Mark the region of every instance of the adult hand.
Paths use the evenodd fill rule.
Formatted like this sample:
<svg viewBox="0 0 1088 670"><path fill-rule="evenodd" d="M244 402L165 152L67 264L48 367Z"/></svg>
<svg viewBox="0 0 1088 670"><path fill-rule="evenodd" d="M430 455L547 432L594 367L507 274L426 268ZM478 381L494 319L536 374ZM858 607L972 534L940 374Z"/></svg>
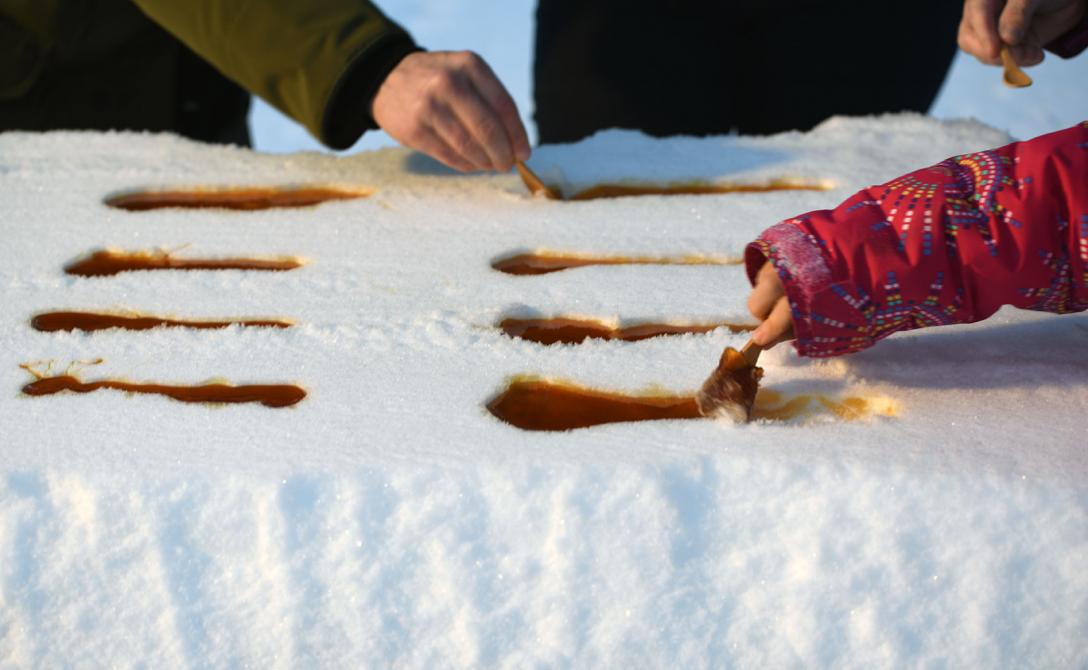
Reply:
<svg viewBox="0 0 1088 670"><path fill-rule="evenodd" d="M793 327L791 309L782 284L774 267L770 262L766 262L757 274L755 286L748 300L748 307L753 316L763 322L752 332L750 339L755 343L765 348L770 348L779 343L795 338Z"/></svg>
<svg viewBox="0 0 1088 670"><path fill-rule="evenodd" d="M386 78L372 102L372 116L378 125L401 144L429 155L455 169L465 172L480 170L510 171L516 160L527 160L530 153L528 138L514 102L487 64L476 54L469 52L432 52L411 54L403 59Z"/></svg>
<svg viewBox="0 0 1088 670"><path fill-rule="evenodd" d="M1044 55L1043 47L1076 26L1088 9L1088 0L980 0L965 0L963 17L959 28L958 43L960 48L985 64L1000 65L1000 52L1003 45L1008 45L1015 60L1020 66L1031 66L1042 62Z"/></svg>

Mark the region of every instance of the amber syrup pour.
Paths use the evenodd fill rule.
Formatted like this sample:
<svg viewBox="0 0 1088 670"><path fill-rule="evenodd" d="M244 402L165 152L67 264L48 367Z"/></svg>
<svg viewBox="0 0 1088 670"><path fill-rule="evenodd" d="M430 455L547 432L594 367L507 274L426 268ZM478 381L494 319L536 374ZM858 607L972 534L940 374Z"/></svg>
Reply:
<svg viewBox="0 0 1088 670"><path fill-rule="evenodd" d="M287 188L266 187L228 189L144 191L121 194L108 198L105 202L108 206L129 211L143 211L166 208L213 208L250 211L278 208L297 208L314 206L324 202L368 197L373 193L373 189L350 189L331 187L309 187Z"/></svg>
<svg viewBox="0 0 1088 670"><path fill-rule="evenodd" d="M134 331L140 331L163 327L177 327L193 329L220 329L235 325L250 327L290 328L294 323L285 320L265 319L195 320L176 319L146 315L124 315L105 313L70 311L56 311L37 314L31 320L31 327L40 332L51 332L79 330L88 332L111 329L120 329Z"/></svg>
<svg viewBox="0 0 1088 670"><path fill-rule="evenodd" d="M31 363L19 366L31 373L37 379L23 386L22 393L34 397L51 395L63 392L88 393L104 389L113 389L132 393L162 395L185 403L208 403L227 404L258 403L271 408L280 408L294 405L303 400L307 394L302 388L292 385L273 384L251 385L234 385L218 383L190 386L168 385L149 383L134 383L117 380L99 380L85 383L69 372L60 375L50 376L48 370L44 373L37 372ZM97 359L89 364L96 364L102 361Z"/></svg>
<svg viewBox="0 0 1088 670"><path fill-rule="evenodd" d="M492 263L492 268L502 273L520 276L542 275L581 267L597 265L740 265L744 261L731 259L725 260L701 256L673 257L629 256L601 256L568 254L547 252L535 252L519 254L497 260Z"/></svg>
<svg viewBox="0 0 1088 670"><path fill-rule="evenodd" d="M781 179L763 183L732 183L686 182L657 185L653 184L629 184L609 183L597 185L576 193L566 200L579 201L653 195L661 196L729 194L742 193L761 193L785 191L829 191L834 187L826 182L818 182Z"/></svg>
<svg viewBox="0 0 1088 670"><path fill-rule="evenodd" d="M755 325L724 322L705 324L676 324L642 323L621 327L614 327L595 320L559 317L532 319L506 318L498 325L507 336L548 345L559 343L566 344L579 344L588 339L615 340L633 342L660 336L707 333L722 327L736 333L754 330Z"/></svg>
<svg viewBox="0 0 1088 670"><path fill-rule="evenodd" d="M175 258L164 252L129 252L113 250L98 250L65 266L65 272L70 275L87 277L110 276L129 271L172 270L232 270L285 271L296 269L304 264L300 259L288 257L263 259L245 258L202 259L184 258Z"/></svg>
<svg viewBox="0 0 1088 670"><path fill-rule="evenodd" d="M499 395L487 404L487 409L500 420L526 431L564 431L590 427L609 423L674 419L702 419L695 397L687 395L635 395L596 390L572 384L530 379L516 379ZM845 421L859 420L875 413L889 415L895 413L889 408L878 408L866 398L853 397L837 400L826 396L805 394L787 398L780 393L762 389L758 392L752 419L779 422L805 417L823 410Z"/></svg>

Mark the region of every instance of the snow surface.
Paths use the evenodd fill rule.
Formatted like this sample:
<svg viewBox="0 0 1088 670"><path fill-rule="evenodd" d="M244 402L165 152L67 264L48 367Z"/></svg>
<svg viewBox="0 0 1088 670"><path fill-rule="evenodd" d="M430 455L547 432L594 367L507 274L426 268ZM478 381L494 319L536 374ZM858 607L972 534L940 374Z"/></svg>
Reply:
<svg viewBox="0 0 1088 670"><path fill-rule="evenodd" d="M809 175L834 182L835 190L563 203L529 198L515 176L460 176L399 148L344 157L319 154L265 155L159 135L75 133L0 134L0 389L0 604L0 666L375 667L795 667L824 666L1083 667L1088 665L1088 461L1085 448L1088 407L1088 318L1007 311L982 324L903 333L862 354L826 361L804 361L782 346L764 356L765 386L777 392L864 396L896 408L896 415L847 424L825 415L789 423L738 426L701 420L613 425L559 434L526 433L492 418L483 407L513 374L529 373L611 389L691 391L708 375L723 347L744 341L722 329L707 335L549 347L506 338L493 325L505 315L587 315L622 321L744 319L747 282L738 266L588 267L540 277L508 277L488 267L496 257L527 250L735 257L758 232L781 218L835 204L857 189L954 154L1002 144L1008 136L979 124L906 117L832 120L813 131L758 139L654 140L621 131L536 152L533 165L573 182L682 174L736 180ZM294 408L210 407L115 392L31 398L20 395L26 360L59 362L105 358L81 375L186 384L209 380L300 383L311 395ZM371 186L375 196L300 210L123 212L101 204L111 193L142 187L305 183ZM300 255L309 263L293 272L160 272L77 279L60 271L73 258L100 247L175 250L176 255ZM298 320L291 330L36 333L27 320L42 309L130 309L180 317L271 316Z"/></svg>

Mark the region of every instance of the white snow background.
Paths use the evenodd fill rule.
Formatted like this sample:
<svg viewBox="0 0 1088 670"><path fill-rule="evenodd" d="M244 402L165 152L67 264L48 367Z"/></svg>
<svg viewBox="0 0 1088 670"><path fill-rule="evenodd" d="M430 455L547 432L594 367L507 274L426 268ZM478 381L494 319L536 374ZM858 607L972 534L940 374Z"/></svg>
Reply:
<svg viewBox="0 0 1088 670"><path fill-rule="evenodd" d="M739 267L592 267L539 277L511 277L490 270L489 261L513 251L543 249L609 253L734 256L764 227L795 213L833 205L859 188L958 153L1002 144L1008 136L980 124L905 117L830 121L811 133L752 138L650 140L634 133L609 132L579 145L540 149L532 163L577 185L611 177L755 179L783 175L832 179L834 191L556 203L529 198L514 175L456 177L399 148L344 157L307 153L276 155L199 145L169 136L78 133L0 135L0 427L0 667L1087 667L1088 624L1087 318L1006 311L985 323L902 334L858 355L814 363L780 348L764 356L765 386L788 394L812 392L873 398L897 408L896 415L847 424L823 415L792 423L739 426L700 421L618 424L560 434L526 433L493 419L482 406L513 374L530 373L611 389L691 391L704 379L723 347L745 338L727 333L549 347L506 338L493 326L502 316L580 314L624 321L743 318L747 284ZM299 382L310 396L294 408L210 407L109 391L31 399L19 393L28 359L86 360L105 358L82 375L166 382ZM138 187L315 183L373 186L374 197L304 210L122 212L103 206L105 195ZM73 257L103 246L173 249L178 256L290 254L309 260L293 272L163 272L74 279L60 271ZM186 317L281 316L298 320L296 328L42 334L27 327L32 313L61 308L127 309ZM529 7L523 3L479 5L525 29L494 38L443 4L405 2L388 8L421 37L469 26L464 47L504 39L528 53ZM1084 89L1070 85L1043 106L1063 112L1072 104L1085 116Z"/></svg>

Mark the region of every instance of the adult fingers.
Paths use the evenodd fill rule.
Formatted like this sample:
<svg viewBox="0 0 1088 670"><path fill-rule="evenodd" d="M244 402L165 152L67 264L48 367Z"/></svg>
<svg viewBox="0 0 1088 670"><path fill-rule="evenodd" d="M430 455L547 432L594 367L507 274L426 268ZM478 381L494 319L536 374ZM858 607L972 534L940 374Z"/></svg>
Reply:
<svg viewBox="0 0 1088 670"><path fill-rule="evenodd" d="M489 66L484 60L469 51L466 69L472 82L481 97L500 120L505 131L515 158L521 161L528 160L530 153L528 136L517 109L515 102Z"/></svg>
<svg viewBox="0 0 1088 670"><path fill-rule="evenodd" d="M466 159L462 151L455 149L438 134L433 128L423 127L416 133L411 142L405 145L413 149L428 155L456 170L463 172L471 172L482 168Z"/></svg>
<svg viewBox="0 0 1088 670"><path fill-rule="evenodd" d="M1037 65L1043 61L1045 57L1044 50L1039 46L1032 44L1024 44L1019 46L1009 47L1015 61L1022 67L1028 67Z"/></svg>
<svg viewBox="0 0 1088 670"><path fill-rule="evenodd" d="M776 303L784 294L784 290L773 264L766 261L757 274L755 285L748 299L748 309L753 316L762 321L767 318Z"/></svg>
<svg viewBox="0 0 1088 670"><path fill-rule="evenodd" d="M497 111L483 97L473 82L471 74L466 71L461 75L454 76L444 81L445 89L441 92L440 97L461 126L452 137L446 137L458 147L463 143L474 145L476 151L482 151L486 156L486 161L482 166L486 168L504 172L511 169L515 160L514 151L503 121Z"/></svg>
<svg viewBox="0 0 1088 670"><path fill-rule="evenodd" d="M751 341L765 348L771 348L777 344L794 338L792 315L789 300L785 297L781 297L775 304L764 322L752 332Z"/></svg>
<svg viewBox="0 0 1088 670"><path fill-rule="evenodd" d="M476 124L484 123L471 109L480 103L464 97L445 96L433 103L429 118L432 128L441 139L464 159L469 162L474 170L487 170L496 169L496 159L479 139Z"/></svg>
<svg viewBox="0 0 1088 670"><path fill-rule="evenodd" d="M958 38L960 48L971 54L984 63L991 64L999 64L1001 41L998 30L998 16L1001 0L966 0Z"/></svg>
<svg viewBox="0 0 1088 670"><path fill-rule="evenodd" d="M1000 14L998 28L1000 39L1010 46L1017 46L1022 43L1029 29L1038 6L1037 0L1009 0Z"/></svg>
<svg viewBox="0 0 1088 670"><path fill-rule="evenodd" d="M987 65L1001 65L1000 57L991 57L988 43L983 42L973 30L967 27L961 29L958 39L958 45L961 50L968 54L973 56L980 62Z"/></svg>
<svg viewBox="0 0 1088 670"><path fill-rule="evenodd" d="M516 154L502 116L511 115L521 124L511 100L505 113L496 110L485 100L475 81L495 77L479 58L467 52L411 53L399 63L384 81L371 105L372 118L391 136L403 144L430 154L450 166L463 171L499 169L510 170ZM495 80L491 83L501 89L501 85ZM523 150L527 156L527 139Z"/></svg>

